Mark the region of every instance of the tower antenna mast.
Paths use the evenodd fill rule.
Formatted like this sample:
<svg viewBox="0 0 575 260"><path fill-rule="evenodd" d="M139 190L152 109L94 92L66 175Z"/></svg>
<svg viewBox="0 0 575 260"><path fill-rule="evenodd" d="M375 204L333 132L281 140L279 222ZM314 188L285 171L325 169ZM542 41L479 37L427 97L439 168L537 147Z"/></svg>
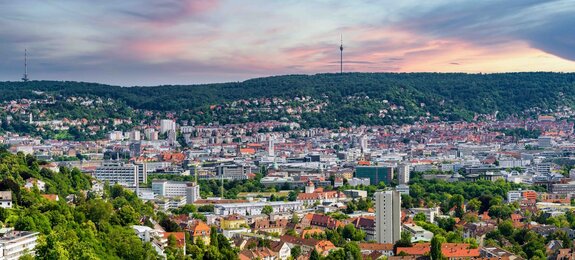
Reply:
<svg viewBox="0 0 575 260"><path fill-rule="evenodd" d="M339 47L340 51L340 74L343 74L343 37L341 34L340 45L340 49Z"/></svg>
<svg viewBox="0 0 575 260"><path fill-rule="evenodd" d="M25 49L25 71L23 76L22 81L26 82L29 81L27 67L27 49Z"/></svg>

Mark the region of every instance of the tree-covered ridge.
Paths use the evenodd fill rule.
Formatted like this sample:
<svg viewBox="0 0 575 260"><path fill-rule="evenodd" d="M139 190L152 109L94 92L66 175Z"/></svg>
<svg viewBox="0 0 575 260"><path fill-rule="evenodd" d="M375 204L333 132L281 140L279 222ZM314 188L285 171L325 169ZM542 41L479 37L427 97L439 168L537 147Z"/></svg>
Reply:
<svg viewBox="0 0 575 260"><path fill-rule="evenodd" d="M534 110L552 110L562 106L572 107L575 102L575 73L557 73L534 72L528 73L476 74L452 73L348 73L344 74L290 75L254 79L241 82L185 86L121 87L89 83L45 81L19 82L0 82L0 102L24 98L34 99L41 98L46 92L57 98L76 97L98 97L104 99L109 98L135 109L163 111L185 111L180 114L186 119L192 119L199 123L211 121L220 121L224 123L240 123L245 116L256 117L262 115L260 120L285 118L297 120L305 127L335 127L348 124L381 124L409 122L423 116L438 117L449 120L471 120L475 114L493 114L497 111L500 116L506 116ZM229 110L213 111L213 105L225 106L233 101L274 97L292 100L297 97L309 97L315 102L322 104L321 114L312 110L306 111L294 118L282 113L275 118L264 113L238 114Z"/></svg>
<svg viewBox="0 0 575 260"><path fill-rule="evenodd" d="M139 223L143 216L153 216L153 205L143 203L134 193L126 191L119 186L105 187L102 196L91 192L91 178L76 169L72 170L62 167L58 173L42 167L42 162L38 161L32 156L27 156L20 153L15 155L1 149L0 154L0 190L12 190L14 206L9 209L0 208L0 220L4 226L13 227L17 230L40 232L39 242L36 248L36 258L41 259L157 259L157 253L149 243L142 243L130 226ZM35 178L46 183L46 193L59 195L59 201L50 200L42 196L44 192L35 187L29 190L24 188L25 180L29 178ZM67 203L66 195L74 195L73 201Z"/></svg>

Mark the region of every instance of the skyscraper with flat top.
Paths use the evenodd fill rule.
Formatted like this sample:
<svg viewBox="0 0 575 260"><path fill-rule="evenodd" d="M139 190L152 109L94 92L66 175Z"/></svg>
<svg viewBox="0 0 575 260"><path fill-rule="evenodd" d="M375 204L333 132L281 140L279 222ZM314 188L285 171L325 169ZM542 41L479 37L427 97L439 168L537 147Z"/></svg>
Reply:
<svg viewBox="0 0 575 260"><path fill-rule="evenodd" d="M394 190L389 190L375 193L376 205L376 219L375 223L376 227L376 239L378 243L394 243L400 239L401 233L401 198L400 193Z"/></svg>

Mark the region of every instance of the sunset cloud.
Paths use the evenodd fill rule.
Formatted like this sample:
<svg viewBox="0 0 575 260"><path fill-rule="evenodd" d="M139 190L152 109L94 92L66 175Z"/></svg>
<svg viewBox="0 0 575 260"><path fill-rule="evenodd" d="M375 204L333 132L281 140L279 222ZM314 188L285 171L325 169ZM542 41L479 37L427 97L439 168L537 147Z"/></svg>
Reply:
<svg viewBox="0 0 575 260"><path fill-rule="evenodd" d="M448 72L560 71L575 71L575 2L566 0L518 0L498 1L494 0L376 1L369 0L347 1L319 0L315 1L275 0L113 0L96 3L86 0L0 1L0 80L17 80L21 75L23 49L28 48L30 55L30 74L33 79L81 80L126 85L181 84L243 80L253 77L295 73L312 74L338 71L340 35L344 38L344 71L391 72L427 71Z"/></svg>

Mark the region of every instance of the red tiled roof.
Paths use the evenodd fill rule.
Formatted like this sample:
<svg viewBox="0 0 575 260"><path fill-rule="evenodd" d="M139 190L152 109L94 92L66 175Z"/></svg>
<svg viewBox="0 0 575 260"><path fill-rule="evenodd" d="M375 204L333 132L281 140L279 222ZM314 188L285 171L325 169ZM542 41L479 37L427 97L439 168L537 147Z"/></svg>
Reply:
<svg viewBox="0 0 575 260"><path fill-rule="evenodd" d="M400 252L404 252L409 255L423 255L430 252L430 243L416 243L418 244L413 244L413 246L411 247L398 247L396 250L398 255Z"/></svg>
<svg viewBox="0 0 575 260"><path fill-rule="evenodd" d="M177 246L181 248L184 247L185 247L185 232L167 232L163 233L164 238L166 238L166 239L171 235L172 235L176 238L177 244Z"/></svg>
<svg viewBox="0 0 575 260"><path fill-rule="evenodd" d="M377 251L391 251L393 250L394 244L388 243L359 243L359 246L361 250L368 250L372 251L376 250Z"/></svg>

